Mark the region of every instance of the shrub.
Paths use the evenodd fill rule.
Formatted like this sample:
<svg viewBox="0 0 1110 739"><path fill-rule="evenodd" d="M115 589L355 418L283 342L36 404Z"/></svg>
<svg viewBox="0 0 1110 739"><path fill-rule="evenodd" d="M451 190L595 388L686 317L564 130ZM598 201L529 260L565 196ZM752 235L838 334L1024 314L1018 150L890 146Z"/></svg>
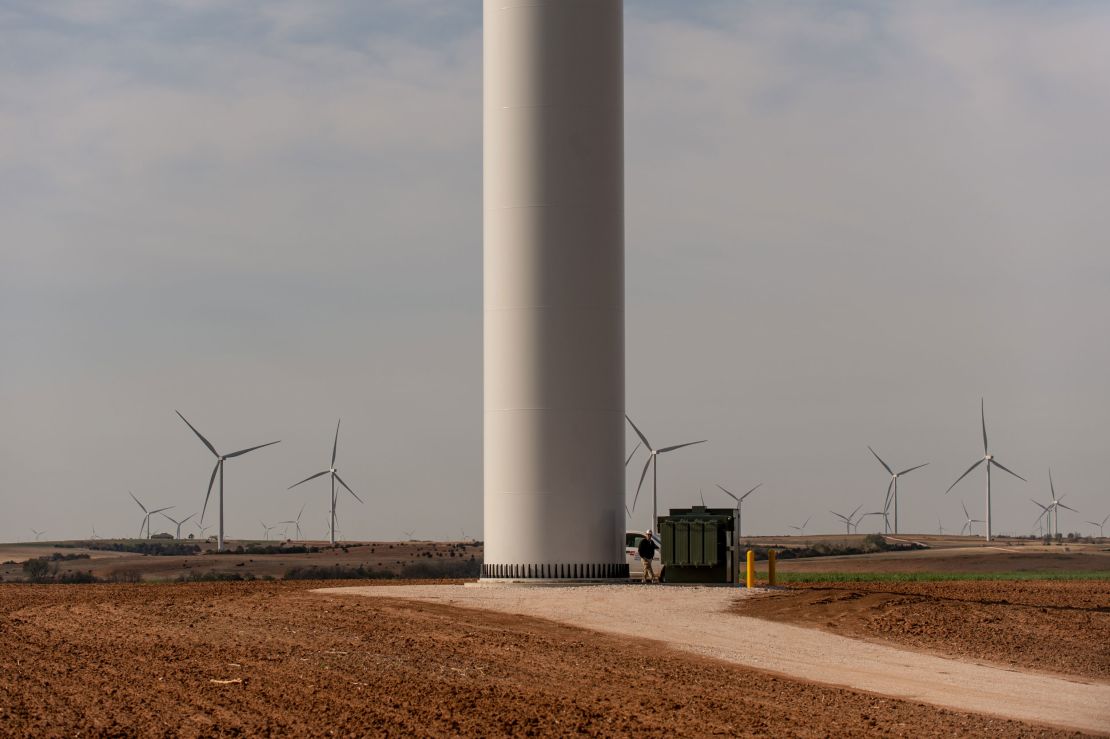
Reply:
<svg viewBox="0 0 1110 739"><path fill-rule="evenodd" d="M57 570L56 564L52 568L47 558L36 558L25 560L21 568L29 581L37 583L48 581Z"/></svg>
<svg viewBox="0 0 1110 739"><path fill-rule="evenodd" d="M386 570L373 570L363 564L356 567L335 565L330 567L310 565L308 566L297 566L287 569L283 579L292 580L364 579L393 579L395 576L393 572Z"/></svg>

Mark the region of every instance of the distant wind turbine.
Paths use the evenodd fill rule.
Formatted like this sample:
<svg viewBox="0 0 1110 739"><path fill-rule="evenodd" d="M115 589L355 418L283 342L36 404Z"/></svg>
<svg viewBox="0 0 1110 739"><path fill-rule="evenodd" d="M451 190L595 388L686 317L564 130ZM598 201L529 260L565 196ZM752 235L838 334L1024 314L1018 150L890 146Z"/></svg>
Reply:
<svg viewBox="0 0 1110 739"><path fill-rule="evenodd" d="M961 506L962 506L966 521L961 529L961 536L966 532L969 535L974 536L973 527L973 523L981 523L984 521L971 518L971 517L963 501L961 501Z"/></svg>
<svg viewBox="0 0 1110 739"><path fill-rule="evenodd" d="M653 468L653 509L651 527L653 531L658 527L658 514L657 463L658 455L673 451L687 446L704 443L708 440L702 440L675 445L657 449L653 447L646 437L631 420L626 414L626 419L639 437L644 446L649 452L649 457L644 466L634 499L632 509L634 509L649 466Z"/></svg>
<svg viewBox="0 0 1110 739"><path fill-rule="evenodd" d="M1051 535L1051 529L1052 505L1045 505L1031 498L1030 500L1042 510L1035 522L1038 527L1039 535L1043 537L1043 530L1042 523L1047 515L1048 520L1047 524Z"/></svg>
<svg viewBox="0 0 1110 739"><path fill-rule="evenodd" d="M985 538L988 543L992 539L991 516L991 467L995 466L1021 480L1027 480L999 463L989 451L985 421L985 405L981 397L981 413L984 454L983 458L973 464L946 490L946 494L952 490L959 482L978 466L986 461L986 515L985 520L986 534Z"/></svg>
<svg viewBox="0 0 1110 739"><path fill-rule="evenodd" d="M329 527L331 534L331 543L333 547L336 543L335 530L335 521L337 513L337 496L336 481L359 502L363 503L362 499L346 484L338 474L336 466L337 446L340 423L337 422L330 467L322 471L312 475L289 487L290 490L308 481L324 475L330 475L331 487L331 499L330 513L331 523Z"/></svg>
<svg viewBox="0 0 1110 739"><path fill-rule="evenodd" d="M140 527L139 538L143 539L143 529L145 527L148 540L151 536L150 523L151 516L173 508L173 506L165 507L153 510L148 510L139 500L134 494L129 491L129 494L144 512L144 517Z"/></svg>
<svg viewBox="0 0 1110 739"><path fill-rule="evenodd" d="M938 529L939 535L943 535L944 534L944 530L943 525L940 518L938 516Z"/></svg>
<svg viewBox="0 0 1110 739"><path fill-rule="evenodd" d="M295 532L296 540L298 541L302 540L302 531L299 523L304 511L305 505L303 504L299 512L297 517L293 520L278 522L281 524L295 526Z"/></svg>
<svg viewBox="0 0 1110 739"><path fill-rule="evenodd" d="M176 525L176 532L175 539L180 540L181 538L181 529L182 525L197 515L196 513L193 514L179 521L164 513L160 514Z"/></svg>
<svg viewBox="0 0 1110 739"><path fill-rule="evenodd" d="M39 541L46 532L44 531L40 531L33 529L30 529L33 533L35 537L35 541Z"/></svg>
<svg viewBox="0 0 1110 739"><path fill-rule="evenodd" d="M846 524L846 533L851 536L852 532L852 528L854 524L855 515L863 505L859 504L851 513L846 516L835 511L830 510L831 513Z"/></svg>
<svg viewBox="0 0 1110 739"><path fill-rule="evenodd" d="M1032 501L1043 509L1042 516L1047 516L1047 521L1050 535L1054 537L1059 535L1058 517L1060 507L1078 513L1075 509L1062 503L1063 495L1058 498L1055 493L1051 470L1049 468L1049 476L1051 496L1051 501L1047 506L1043 505L1036 501Z"/></svg>
<svg viewBox="0 0 1110 739"><path fill-rule="evenodd" d="M402 530L403 535L405 536L407 540L412 541L414 536L415 530L406 531Z"/></svg>
<svg viewBox="0 0 1110 739"><path fill-rule="evenodd" d="M1096 527L1099 529L1099 537L1102 538L1104 537L1104 527L1108 520L1110 520L1110 514L1108 514L1101 522L1087 521L1087 523Z"/></svg>
<svg viewBox="0 0 1110 739"><path fill-rule="evenodd" d="M806 527L811 519L809 516L802 525L798 526L793 525L789 525L788 527L799 532L799 534L803 535Z"/></svg>
<svg viewBox="0 0 1110 739"><path fill-rule="evenodd" d="M270 533L277 526L273 525L268 525L264 522L260 520L259 522L264 530L264 540L268 542Z"/></svg>
<svg viewBox="0 0 1110 739"><path fill-rule="evenodd" d="M887 516L887 512L893 502L893 515L894 523L893 530L896 535L899 531L898 526L898 478L924 466L929 463L923 463L896 473L891 468L869 445L869 450L891 477L884 502L883 512L884 524L884 533L889 532L889 520Z"/></svg>
<svg viewBox="0 0 1110 739"><path fill-rule="evenodd" d="M92 529L91 540L98 540L102 538L97 533L95 527L95 525L92 525Z"/></svg>
<svg viewBox="0 0 1110 739"><path fill-rule="evenodd" d="M741 516L742 512L742 504L744 500L762 485L762 482L755 486L740 496L734 494L717 483L717 487L732 498L735 502L735 512L737 520L737 538L742 536Z"/></svg>
<svg viewBox="0 0 1110 739"><path fill-rule="evenodd" d="M274 441L244 449L222 456L215 448L179 411L175 411L179 416L217 459L210 478L210 482L202 509L200 521L203 522L207 506L217 474L219 474L220 484L218 498L219 516L218 527L217 550L221 552L224 548L224 471L224 464L226 460L244 455L252 451L276 444L281 441Z"/></svg>

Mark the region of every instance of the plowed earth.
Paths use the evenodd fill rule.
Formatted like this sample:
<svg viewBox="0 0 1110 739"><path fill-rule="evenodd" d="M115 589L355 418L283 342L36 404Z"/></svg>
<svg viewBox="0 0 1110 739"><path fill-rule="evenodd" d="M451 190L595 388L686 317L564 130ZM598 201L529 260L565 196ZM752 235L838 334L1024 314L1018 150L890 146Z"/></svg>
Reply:
<svg viewBox="0 0 1110 739"><path fill-rule="evenodd" d="M745 615L818 627L844 636L861 637L944 654L1031 669L1106 680L1110 679L1110 581L952 581L936 582L815 583L790 585L790 589L739 602L735 612Z"/></svg>
<svg viewBox="0 0 1110 739"><path fill-rule="evenodd" d="M517 735L581 733L610 736L645 735L823 736L874 733L896 736L1064 736L1065 732L791 680L661 648L652 642L598 634L542 620L428 604L323 595L304 591L321 583L258 583L154 585L0 586L0 734L21 736L94 735L129 736L340 735Z"/></svg>

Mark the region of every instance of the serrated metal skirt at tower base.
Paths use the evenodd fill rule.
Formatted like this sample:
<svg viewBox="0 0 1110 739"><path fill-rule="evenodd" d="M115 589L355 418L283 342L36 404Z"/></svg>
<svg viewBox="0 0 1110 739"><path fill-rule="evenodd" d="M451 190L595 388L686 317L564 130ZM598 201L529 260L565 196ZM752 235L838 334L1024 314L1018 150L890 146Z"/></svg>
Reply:
<svg viewBox="0 0 1110 739"><path fill-rule="evenodd" d="M624 280L622 3L618 0L484 0L484 172L484 579L573 580L627 577L624 549Z"/></svg>

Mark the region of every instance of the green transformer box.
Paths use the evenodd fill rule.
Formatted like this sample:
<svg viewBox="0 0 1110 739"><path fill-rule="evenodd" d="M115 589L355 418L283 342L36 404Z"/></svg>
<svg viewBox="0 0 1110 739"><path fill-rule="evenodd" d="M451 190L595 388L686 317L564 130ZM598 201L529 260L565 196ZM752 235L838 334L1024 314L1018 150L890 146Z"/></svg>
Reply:
<svg viewBox="0 0 1110 739"><path fill-rule="evenodd" d="M671 509L668 516L660 517L659 528L662 541L662 562L667 583L737 583L740 551L732 545L736 539L734 510L726 508L708 508L701 505L689 508Z"/></svg>

